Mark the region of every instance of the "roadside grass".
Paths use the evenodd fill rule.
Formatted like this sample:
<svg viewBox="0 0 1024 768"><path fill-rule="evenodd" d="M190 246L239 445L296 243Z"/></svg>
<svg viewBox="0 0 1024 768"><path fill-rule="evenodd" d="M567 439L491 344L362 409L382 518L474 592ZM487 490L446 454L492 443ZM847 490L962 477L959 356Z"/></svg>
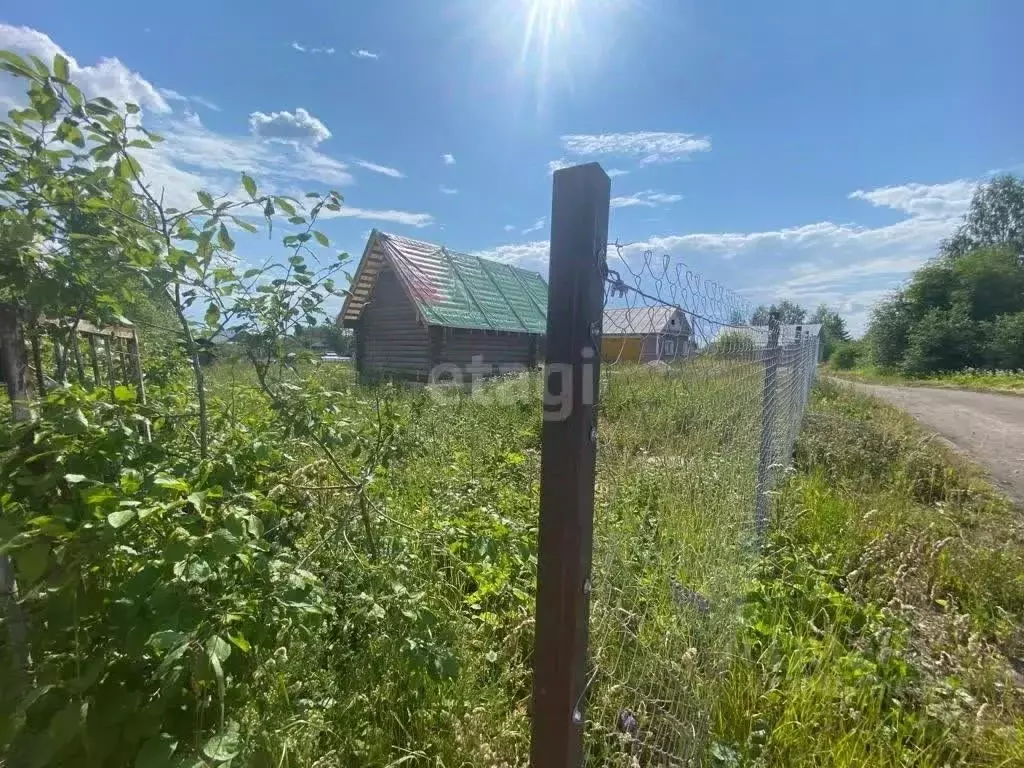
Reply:
<svg viewBox="0 0 1024 768"><path fill-rule="evenodd" d="M829 375L854 381L899 386L923 386L955 388L1011 394L1024 394L1024 371L969 369L961 371L947 372L924 377L910 377L899 373L870 366L846 370L842 370L826 365L822 368Z"/></svg>
<svg viewBox="0 0 1024 768"><path fill-rule="evenodd" d="M934 443L904 414L867 396L824 382L819 385L797 449L796 471L778 493L773 530L745 609L740 652L729 672L726 690L717 703L712 759L718 765L884 766L889 765L1024 765L1024 630L1024 536L1019 511L995 493L968 467Z"/></svg>

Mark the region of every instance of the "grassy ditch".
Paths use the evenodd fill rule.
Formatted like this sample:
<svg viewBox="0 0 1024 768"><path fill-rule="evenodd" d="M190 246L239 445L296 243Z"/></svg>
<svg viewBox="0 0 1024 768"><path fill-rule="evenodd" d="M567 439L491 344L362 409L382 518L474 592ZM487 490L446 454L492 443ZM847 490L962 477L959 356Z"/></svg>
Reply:
<svg viewBox="0 0 1024 768"><path fill-rule="evenodd" d="M827 366L828 374L853 381L898 386L926 386L965 389L971 390L1024 395L1024 371L970 369L943 373L922 377L909 377L896 372L884 370L873 367L865 367L843 370Z"/></svg>
<svg viewBox="0 0 1024 768"><path fill-rule="evenodd" d="M795 473L778 495L774 530L746 605L740 652L729 672L727 689L717 703L712 759L719 765L935 765L1024 765L1024 637L1024 534L1019 513L968 468L931 442L903 413L847 388L821 383L798 446Z"/></svg>

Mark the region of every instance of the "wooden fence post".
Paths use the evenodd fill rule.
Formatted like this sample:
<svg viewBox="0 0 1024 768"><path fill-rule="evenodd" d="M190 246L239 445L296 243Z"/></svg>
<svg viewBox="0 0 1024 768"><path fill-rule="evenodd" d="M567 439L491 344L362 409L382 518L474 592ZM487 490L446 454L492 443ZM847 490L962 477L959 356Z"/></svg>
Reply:
<svg viewBox="0 0 1024 768"><path fill-rule="evenodd" d="M129 354L131 373L137 389L137 402L143 405L146 405L146 398L144 377L137 334L133 329L131 338L127 342ZM146 420L142 428L142 433L147 442L151 440L151 434L149 422Z"/></svg>
<svg viewBox="0 0 1024 768"><path fill-rule="evenodd" d="M533 768L567 768L581 765L585 699L597 428L596 420L607 235L610 203L610 180L598 163L593 163L556 171L553 179L545 380L544 416L542 444L533 696L530 763Z"/></svg>
<svg viewBox="0 0 1024 768"><path fill-rule="evenodd" d="M92 372L93 380L93 386L97 388L102 386L102 380L99 363L97 347L95 334L90 333L86 335L88 350Z"/></svg>
<svg viewBox="0 0 1024 768"><path fill-rule="evenodd" d="M75 366L76 375L80 385L85 387L85 376L84 365L81 352L79 334L76 332L71 332L69 340L71 347L72 356Z"/></svg>
<svg viewBox="0 0 1024 768"><path fill-rule="evenodd" d="M755 513L755 527L758 545L762 542L767 529L768 517L768 492L770 488L772 454L774 445L773 434L775 429L776 411L776 383L779 352L778 345L780 328L778 318L774 315L769 318L768 342L764 352L764 368L762 402L762 427L756 480Z"/></svg>
<svg viewBox="0 0 1024 768"><path fill-rule="evenodd" d="M22 328L16 306L9 304L0 304L0 364L12 410L12 421L23 422L32 418L29 402L27 353ZM6 625L15 665L12 676L15 686L20 684L28 657L25 621L18 600L14 569L8 554L2 554L0 558L0 615Z"/></svg>
<svg viewBox="0 0 1024 768"><path fill-rule="evenodd" d="M108 384L110 392L111 401L115 402L116 374L113 357L113 347L114 339L111 335L104 338L104 346L108 378Z"/></svg>
<svg viewBox="0 0 1024 768"><path fill-rule="evenodd" d="M14 421L28 421L31 417L29 402L28 379L28 361L23 330L16 307L10 304L0 304L0 362Z"/></svg>
<svg viewBox="0 0 1024 768"><path fill-rule="evenodd" d="M40 334L41 336L41 330L37 323L32 329L30 333L30 338L32 358L33 365L35 369L35 375L37 391L37 397L43 398L46 394L45 377L45 373L43 367Z"/></svg>

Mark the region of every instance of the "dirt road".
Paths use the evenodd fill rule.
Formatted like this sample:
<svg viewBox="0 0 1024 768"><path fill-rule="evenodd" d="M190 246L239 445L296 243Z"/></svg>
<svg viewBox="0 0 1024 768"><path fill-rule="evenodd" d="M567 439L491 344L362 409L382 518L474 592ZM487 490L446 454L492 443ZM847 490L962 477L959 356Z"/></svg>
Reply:
<svg viewBox="0 0 1024 768"><path fill-rule="evenodd" d="M995 484L1019 503L1024 504L1024 397L959 390L919 387L896 387L845 382L858 389L882 398L907 411L928 428L935 431L960 451L966 454L989 471Z"/></svg>

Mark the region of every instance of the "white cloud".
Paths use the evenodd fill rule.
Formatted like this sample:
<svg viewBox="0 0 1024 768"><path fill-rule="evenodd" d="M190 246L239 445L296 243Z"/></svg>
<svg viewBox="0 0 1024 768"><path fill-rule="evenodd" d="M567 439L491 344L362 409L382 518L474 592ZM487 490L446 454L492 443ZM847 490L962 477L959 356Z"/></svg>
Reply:
<svg viewBox="0 0 1024 768"><path fill-rule="evenodd" d="M297 42L293 41L290 45L291 48L299 52L303 53L320 54L333 55L336 49L333 47L312 47L301 44Z"/></svg>
<svg viewBox="0 0 1024 768"><path fill-rule="evenodd" d="M454 195L458 193L457 189L449 187L442 185L439 186L439 191L444 194L449 195Z"/></svg>
<svg viewBox="0 0 1024 768"><path fill-rule="evenodd" d="M505 224L503 228L504 231L509 232L514 230L515 226L511 224Z"/></svg>
<svg viewBox="0 0 1024 768"><path fill-rule="evenodd" d="M363 160L354 160L356 165L372 172L395 178L403 178L406 176L400 170L390 167L381 165Z"/></svg>
<svg viewBox="0 0 1024 768"><path fill-rule="evenodd" d="M343 205L339 211L335 212L324 210L321 214L321 218L354 218L395 223L418 228L429 226L434 222L433 216L426 213L410 212L398 210L383 210L365 209Z"/></svg>
<svg viewBox="0 0 1024 768"><path fill-rule="evenodd" d="M192 104L196 104L212 111L221 112L221 108L213 102L203 97L197 96L187 96L177 91L167 88L158 88L159 94L169 101L176 101L185 104L190 108Z"/></svg>
<svg viewBox="0 0 1024 768"><path fill-rule="evenodd" d="M300 107L293 113L284 110L267 114L257 111L250 114L249 120L250 131L256 136L269 140L307 143L314 146L331 137L331 133L322 121L312 115L305 109Z"/></svg>
<svg viewBox="0 0 1024 768"><path fill-rule="evenodd" d="M613 169L606 170L606 174L611 178L613 178L629 174L631 172L627 170L613 168Z"/></svg>
<svg viewBox="0 0 1024 768"><path fill-rule="evenodd" d="M563 158L549 161L548 160L547 167L549 175L553 174L557 171L572 166L573 163Z"/></svg>
<svg viewBox="0 0 1024 768"><path fill-rule="evenodd" d="M68 59L71 77L88 97L102 95L119 104L135 103L143 109L162 114L170 113L171 109L166 100L155 87L115 58L101 58L97 64L90 66L81 66L78 62L43 33L28 27L19 27L0 23L0 49L13 51L21 55L30 54L38 56L50 66L56 53L60 53ZM23 100L25 81L4 75L0 82L0 99L6 103L17 103Z"/></svg>
<svg viewBox="0 0 1024 768"><path fill-rule="evenodd" d="M860 199L880 207L887 207L907 213L913 216L938 217L942 218L962 215L967 212L971 198L977 185L976 181L961 179L949 183L932 185L913 183L896 186L889 186L867 191L857 190L848 195L852 199Z"/></svg>
<svg viewBox="0 0 1024 768"><path fill-rule="evenodd" d="M531 226L526 228L521 231L522 234L530 234L530 233L542 230L546 224L546 217L539 217Z"/></svg>
<svg viewBox="0 0 1024 768"><path fill-rule="evenodd" d="M628 196L622 196L611 198L611 208L620 208L640 206L647 207L656 207L660 205L670 204L678 202L682 200L684 196L677 194L671 194L649 190L638 192Z"/></svg>
<svg viewBox="0 0 1024 768"><path fill-rule="evenodd" d="M132 101L142 106L145 125L161 134L165 141L135 152L144 170L144 181L172 207L187 208L196 203L196 192L203 188L214 194L233 193L238 189L240 172L252 174L262 190L278 193L301 189L308 185L341 187L354 182L348 165L318 150L316 145L330 134L324 125L305 110L272 114L252 113L256 136L245 132L242 125L239 133L223 133L208 129L190 107L203 101L170 89L160 89L113 59L103 59L97 66L82 66L43 33L31 29L0 24L0 48L36 55L50 62L57 52L67 57L73 78L88 96L102 95L120 102ZM433 220L428 214L366 209L349 209L342 215L423 226ZM24 103L24 83L10 77L0 77L0 102ZM295 124L288 141L263 140L281 121ZM184 104L184 109L174 112L168 102Z"/></svg>
<svg viewBox="0 0 1024 768"><path fill-rule="evenodd" d="M364 59L378 59L380 54L364 49L355 49L350 52L353 57Z"/></svg>
<svg viewBox="0 0 1024 768"><path fill-rule="evenodd" d="M614 249L610 250L609 265L628 276L631 268L639 271L645 251L668 255L672 269L680 269L678 281L685 284L686 270L697 271L757 304L789 297L810 308L823 301L841 311L855 335L864 331L872 304L891 291L936 253L939 242L953 232L977 182L968 179L939 184L913 184L858 191L849 197L905 212L906 217L894 223L875 226L823 221L765 231L687 233L656 235L620 247L625 266ZM548 241L503 244L479 254L547 273ZM713 293L704 300L714 303ZM677 291L680 301L685 292Z"/></svg>
<svg viewBox="0 0 1024 768"><path fill-rule="evenodd" d="M711 147L710 138L687 133L643 131L638 132L595 134L570 134L561 136L562 144L569 153L582 156L607 155L616 155L638 157L641 164L670 162L687 158L691 153L710 151Z"/></svg>
<svg viewBox="0 0 1024 768"><path fill-rule="evenodd" d="M195 200L195 191L205 188L213 192L229 192L237 186L239 174L243 171L254 176L263 188L272 185L292 186L311 182L333 187L352 184L353 178L346 165L320 152L308 145L289 142L268 141L248 135L234 136L218 133L203 126L197 115L192 114L182 118L170 118L158 127L165 140L150 150L138 150L137 155L145 171L147 182L167 191L168 204L181 208L191 205Z"/></svg>
<svg viewBox="0 0 1024 768"><path fill-rule="evenodd" d="M444 165L454 165L456 162L454 155L450 153L445 153L441 155Z"/></svg>

